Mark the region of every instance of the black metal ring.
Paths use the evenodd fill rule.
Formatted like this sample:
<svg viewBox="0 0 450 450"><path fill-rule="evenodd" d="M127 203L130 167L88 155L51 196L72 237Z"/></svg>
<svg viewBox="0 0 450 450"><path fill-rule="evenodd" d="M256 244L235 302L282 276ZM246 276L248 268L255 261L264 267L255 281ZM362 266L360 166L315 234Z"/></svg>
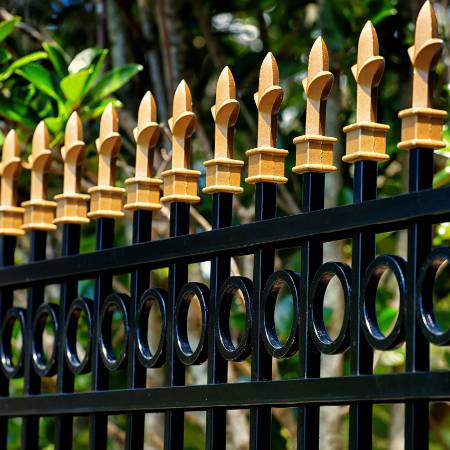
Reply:
<svg viewBox="0 0 450 450"><path fill-rule="evenodd" d="M244 360L250 355L251 349L252 315L251 317L253 284L251 280L245 277L235 276L230 276L223 284L220 290L218 297L216 324L216 344L222 356L229 361L240 361ZM242 292L246 316L245 327L244 333L237 346L234 345L231 335L229 322L232 299L238 290Z"/></svg>
<svg viewBox="0 0 450 450"><path fill-rule="evenodd" d="M191 282L183 286L178 296L176 304L175 316L176 349L179 359L186 365L194 365L203 363L207 357L207 339L208 317L207 300L209 297L209 290L207 286L201 283ZM201 320L200 336L198 344L194 351L189 342L187 321L190 302L195 295L198 299L201 311Z"/></svg>
<svg viewBox="0 0 450 450"><path fill-rule="evenodd" d="M393 255L380 255L373 260L367 268L362 281L361 292L361 299L362 303L361 314L361 323L363 331L367 340L372 347L378 350L390 350L396 348L404 342L405 338L405 331L404 322L407 292L406 291L406 263L403 258ZM378 321L376 310L376 295L381 276L386 270L390 270L396 278L399 291L399 309L397 319L390 333L386 336L381 330Z"/></svg>
<svg viewBox="0 0 450 450"><path fill-rule="evenodd" d="M25 334L25 321L26 313L25 309L18 307L12 307L7 311L1 326L0 337L1 337L0 344L0 354L1 368L3 373L8 379L21 378L23 375L24 346ZM17 320L21 329L22 339L22 346L18 360L16 364L13 363L13 359L11 341L14 325Z"/></svg>
<svg viewBox="0 0 450 450"><path fill-rule="evenodd" d="M263 314L262 321L262 338L268 353L275 358L285 358L293 355L298 349L298 316L299 294L300 276L295 272L288 270L280 270L272 274L268 279L262 294L262 303L261 308ZM277 299L280 291L285 284L287 286L292 296L293 304L293 320L290 334L283 345L277 334L275 323L275 308Z"/></svg>
<svg viewBox="0 0 450 450"><path fill-rule="evenodd" d="M58 321L59 311L59 305L52 303L44 303L39 306L36 312L33 323L32 356L32 361L35 372L41 377L49 377L55 375L57 371L57 366L56 362L58 343L58 333L59 325ZM43 335L48 317L51 320L53 328L54 340L51 353L49 357L46 356L43 347Z"/></svg>
<svg viewBox="0 0 450 450"><path fill-rule="evenodd" d="M450 262L450 248L446 247L440 247L431 252L421 267L417 283L417 312L419 325L425 337L432 343L440 346L444 346L450 344L450 329L444 331L436 319L433 303L433 292L436 275L441 265L446 261Z"/></svg>
<svg viewBox="0 0 450 450"><path fill-rule="evenodd" d="M311 338L320 352L326 354L336 354L344 352L349 346L350 340L349 324L350 314L351 278L351 268L346 264L338 262L327 262L320 267L314 276L311 287L309 303L310 317L310 322L309 327ZM337 337L333 341L327 330L323 318L323 306L324 296L329 283L334 276L339 280L344 294L344 314L341 329Z"/></svg>
<svg viewBox="0 0 450 450"><path fill-rule="evenodd" d="M137 355L142 365L148 368L160 367L164 364L166 357L166 338L167 322L166 307L168 299L168 295L165 290L157 288L150 288L145 291L142 296L138 306L135 329ZM161 317L161 333L157 349L152 353L148 341L148 319L151 309L156 302L159 306Z"/></svg>
<svg viewBox="0 0 450 450"><path fill-rule="evenodd" d="M69 309L64 330L65 358L70 371L75 374L82 374L90 372L90 355L92 343L92 320L93 302L90 298L79 297L72 302ZM88 331L88 342L87 342L85 355L81 361L79 357L76 348L77 342L77 332L79 316L83 313L85 314Z"/></svg>
<svg viewBox="0 0 450 450"><path fill-rule="evenodd" d="M129 332L129 312L130 298L128 295L119 293L112 293L105 298L100 315L99 342L99 348L102 360L106 368L111 371L119 370L125 367L128 353L127 348ZM115 309L121 313L124 330L124 341L123 350L119 356L115 354L112 341L112 324L113 316Z"/></svg>

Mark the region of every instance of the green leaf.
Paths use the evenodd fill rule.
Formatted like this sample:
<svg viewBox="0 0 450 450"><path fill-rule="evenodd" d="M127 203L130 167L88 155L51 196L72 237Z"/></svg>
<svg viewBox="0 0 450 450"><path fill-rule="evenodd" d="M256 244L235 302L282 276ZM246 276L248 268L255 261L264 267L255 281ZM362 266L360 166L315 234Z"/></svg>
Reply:
<svg viewBox="0 0 450 450"><path fill-rule="evenodd" d="M34 115L33 111L26 105L19 101L15 99L10 98L0 97L0 115L4 117L9 120L16 122L20 122L21 124L31 128L35 127L37 124L37 120Z"/></svg>
<svg viewBox="0 0 450 450"><path fill-rule="evenodd" d="M90 89L92 85L97 79L102 69L104 62L105 59L108 53L108 49L105 49L93 59L91 63L92 71L90 76L86 84L85 89L86 92Z"/></svg>
<svg viewBox="0 0 450 450"><path fill-rule="evenodd" d="M4 72L0 74L0 81L4 80L10 77L12 73L21 67L35 61L47 58L47 54L42 51L37 51L24 56L18 59L11 64Z"/></svg>
<svg viewBox="0 0 450 450"><path fill-rule="evenodd" d="M108 97L94 104L85 106L80 112L81 118L84 120L89 120L94 119L100 116L103 112L106 107L111 102L115 108L122 108L123 106L122 102L114 98Z"/></svg>
<svg viewBox="0 0 450 450"><path fill-rule="evenodd" d="M0 48L0 64L4 63L9 60L11 59L11 55L6 49L2 48Z"/></svg>
<svg viewBox="0 0 450 450"><path fill-rule="evenodd" d="M20 17L13 17L13 18L0 22L0 42L4 41L13 31L16 25L20 20Z"/></svg>
<svg viewBox="0 0 450 450"><path fill-rule="evenodd" d="M55 135L63 129L65 122L63 118L61 117L46 117L48 118L44 119L45 123L48 128L49 132L53 135Z"/></svg>
<svg viewBox="0 0 450 450"><path fill-rule="evenodd" d="M75 73L88 67L91 65L95 58L99 56L104 50L100 48L89 48L82 51L76 55L70 63L68 67L69 73Z"/></svg>
<svg viewBox="0 0 450 450"><path fill-rule="evenodd" d="M86 83L89 78L91 74L91 69L87 69L74 73L72 73L63 78L60 83L60 87L66 98L72 105L78 106L82 100L85 92Z"/></svg>
<svg viewBox="0 0 450 450"><path fill-rule="evenodd" d="M50 72L42 66L37 64L32 63L22 67L16 71L18 74L27 80L36 87L36 88L52 98L53 98L59 102L62 102L61 97L58 93L58 88L54 82Z"/></svg>
<svg viewBox="0 0 450 450"><path fill-rule="evenodd" d="M64 78L68 73L68 67L67 69L68 64L65 53L63 51L60 46L55 43L51 42L46 42L42 44L42 45L46 52L55 70L59 77Z"/></svg>
<svg viewBox="0 0 450 450"><path fill-rule="evenodd" d="M93 102L97 101L118 90L140 71L144 68L138 64L128 64L120 67L115 68L103 75L99 81L97 82L88 96L88 101Z"/></svg>

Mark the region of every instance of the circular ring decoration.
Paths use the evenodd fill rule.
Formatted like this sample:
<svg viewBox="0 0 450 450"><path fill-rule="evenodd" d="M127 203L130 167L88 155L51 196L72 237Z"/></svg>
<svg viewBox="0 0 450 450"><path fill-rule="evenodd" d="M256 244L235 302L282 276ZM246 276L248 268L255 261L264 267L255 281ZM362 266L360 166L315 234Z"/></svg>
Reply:
<svg viewBox="0 0 450 450"><path fill-rule="evenodd" d="M251 280L245 277L236 276L232 276L226 279L219 292L218 297L216 325L217 334L216 341L217 346L222 356L229 361L240 361L244 360L249 356L251 351L252 311L252 300L253 284ZM237 346L234 345L231 334L229 322L232 300L237 290L242 292L246 316L244 333Z"/></svg>
<svg viewBox="0 0 450 450"><path fill-rule="evenodd" d="M166 340L167 320L166 307L168 299L168 295L165 290L157 288L150 288L144 292L138 305L135 329L137 355L142 365L148 368L160 367L164 364L166 356ZM151 310L154 304L158 304L161 316L161 334L157 348L152 354L148 341L148 318Z"/></svg>
<svg viewBox="0 0 450 450"><path fill-rule="evenodd" d="M77 374L82 374L90 372L90 356L92 340L92 319L93 301L88 298L79 297L72 302L69 309L64 330L65 356L68 366L72 373ZM88 342L86 348L86 352L81 361L78 355L76 346L77 344L77 331L79 318L83 312L85 316L88 330Z"/></svg>
<svg viewBox="0 0 450 450"><path fill-rule="evenodd" d="M400 257L391 255L380 255L373 260L367 268L362 281L361 294L361 298L363 303L361 311L361 322L363 331L368 342L374 349L381 350L390 350L396 348L404 342L405 336L404 320L407 294L406 289L406 263L404 259ZM390 333L386 336L381 330L378 321L376 310L376 295L379 283L382 276L386 270L390 270L396 278L399 291L399 311L397 319Z"/></svg>
<svg viewBox="0 0 450 450"><path fill-rule="evenodd" d="M295 272L288 270L280 270L272 274L267 281L262 294L262 314L263 312L262 335L263 341L268 352L272 356L276 358L285 358L293 355L298 349L298 312L300 276ZM293 304L293 320L290 333L284 344L280 341L277 333L275 323L275 309L277 298L284 284L287 286L292 296Z"/></svg>
<svg viewBox="0 0 450 450"><path fill-rule="evenodd" d="M58 342L58 332L59 326L58 321L59 309L59 305L52 303L43 303L37 309L33 323L32 356L32 361L35 372L41 377L49 377L55 375L57 370L56 362ZM53 325L54 338L53 347L50 355L47 359L43 347L43 336L47 320L50 319Z"/></svg>
<svg viewBox="0 0 450 450"><path fill-rule="evenodd" d="M351 275L351 268L346 264L338 262L327 262L320 267L314 276L311 287L309 304L310 316L310 328L311 338L320 352L326 354L336 354L344 352L348 348L350 341L349 323L350 315ZM341 329L337 337L333 340L327 331L323 318L323 304L325 293L329 283L334 276L339 280L344 294L344 311Z"/></svg>
<svg viewBox="0 0 450 450"><path fill-rule="evenodd" d="M1 368L3 373L8 379L21 378L23 375L23 364L24 354L23 347L24 343L22 343L22 348L17 363L14 365L13 358L11 340L15 322L17 321L20 326L23 342L25 338L25 317L26 312L25 309L18 307L12 307L7 311L2 324L0 334L1 339L0 344L0 354Z"/></svg>
<svg viewBox="0 0 450 450"><path fill-rule="evenodd" d="M209 290L207 286L201 283L191 282L184 285L179 293L176 304L175 318L176 349L179 359L186 365L194 365L203 363L207 357L207 337L208 319L207 300L209 297ZM195 350L192 349L188 337L188 326L187 322L188 316L189 306L194 296L198 299L201 311L201 315L202 321L200 331L200 336L198 344Z"/></svg>
<svg viewBox="0 0 450 450"><path fill-rule="evenodd" d="M129 334L129 324L128 313L130 301L130 297L124 294L116 293L108 295L104 302L100 315L100 323L99 344L101 357L106 368L111 371L122 369L126 363L128 338ZM124 328L124 341L122 353L117 357L114 352L112 340L112 326L113 316L116 309L120 312Z"/></svg>
<svg viewBox="0 0 450 450"><path fill-rule="evenodd" d="M450 344L450 329L444 331L437 320L434 312L433 299L433 292L436 274L441 266L446 261L450 263L450 248L446 247L440 247L431 252L421 267L417 283L417 311L419 324L423 333L430 343L441 346Z"/></svg>

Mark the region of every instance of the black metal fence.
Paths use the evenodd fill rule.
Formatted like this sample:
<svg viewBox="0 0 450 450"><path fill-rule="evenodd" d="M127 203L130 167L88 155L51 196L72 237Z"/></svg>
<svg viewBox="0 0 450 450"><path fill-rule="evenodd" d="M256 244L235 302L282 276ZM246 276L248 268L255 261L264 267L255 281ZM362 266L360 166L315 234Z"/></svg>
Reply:
<svg viewBox="0 0 450 450"><path fill-rule="evenodd" d="M206 449L226 449L226 410L250 408L250 449L270 448L271 407L298 407L298 449L313 450L319 447L319 412L322 405L350 405L349 448L366 450L372 448L372 405L379 403L405 403L405 449L428 449L429 401L450 399L450 373L430 371L429 345L449 345L450 332L440 328L433 309L433 287L437 270L450 260L449 248L432 248L432 225L450 220L450 188L432 189L433 169L433 149L414 146L409 151L409 192L399 196L377 199L377 161L363 158L354 162L354 204L324 209L324 173L304 172L300 215L276 217L277 182L255 182L255 223L232 226L232 192L213 192L212 231L189 235L189 201L172 201L170 207L170 239L151 241L152 210L136 208L133 213L133 243L123 247L114 247L114 217L96 217L97 251L80 254L80 223L63 224L62 257L45 260L47 230L31 230L30 263L14 266L16 237L5 233L0 238L0 315L1 319L0 448L7 449L8 418L23 417L23 449L38 449L39 417L55 416L55 449L71 449L73 416L89 415L89 445L92 450L106 449L108 415L127 414L126 449L143 449L145 412L165 413L164 449L183 449L184 411L206 410ZM397 320L388 335L379 328L376 304L377 286L385 270L391 270L397 282L400 301ZM323 302L327 287L333 276L340 282L344 295L343 325L336 338L330 337L324 319ZM374 350L389 351L406 342L406 365L404 373L373 375ZM375 234L405 228L409 236L407 261L398 256L376 254ZM294 321L288 338L282 341L277 333L274 316L277 298L282 286L288 288L294 303ZM350 376L320 378L321 354L350 353ZM323 243L348 238L352 240L352 267L340 262L323 262ZM299 353L298 379L272 381L272 360L290 357ZM276 250L296 247L302 256L300 273L273 269ZM245 329L238 343L233 338L229 320L231 304L238 290L245 305ZM228 362L251 358L251 380L244 383L227 383ZM201 313L199 345L192 349L187 323L190 302L196 297ZM233 256L254 254L253 279L230 275L230 261ZM208 372L206 385L185 385L185 367L207 361ZM111 339L111 326L114 312L119 310L125 331L126 345L118 354ZM188 264L211 261L209 286L188 279ZM148 344L148 315L155 306L162 316L159 344L153 347ZM166 370L166 387L146 388L146 370L164 366ZM169 292L149 285L151 270L169 267ZM88 321L88 347L83 357L77 348L77 328L81 314ZM44 353L42 336L47 320L52 322L57 338L50 357ZM112 291L112 279L117 274L131 274L130 296ZM87 279L96 279L93 299L78 297L78 283ZM19 324L23 337L23 347L19 357L15 359L11 341L14 325ZM61 283L60 304L44 302L45 286ZM74 392L75 376L91 373L91 392ZM109 385L112 372L127 370L128 387L117 389ZM57 375L57 392L40 395L42 378ZM24 395L9 397L9 380L24 377ZM27 308L13 307L14 290L27 288Z"/></svg>

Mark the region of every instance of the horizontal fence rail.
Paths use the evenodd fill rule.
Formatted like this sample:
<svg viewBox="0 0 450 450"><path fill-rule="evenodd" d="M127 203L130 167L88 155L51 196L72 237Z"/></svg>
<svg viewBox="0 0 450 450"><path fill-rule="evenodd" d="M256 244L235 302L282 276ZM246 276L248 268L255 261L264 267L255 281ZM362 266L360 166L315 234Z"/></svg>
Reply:
<svg viewBox="0 0 450 450"><path fill-rule="evenodd" d="M277 148L277 117L283 97L276 60L270 52L262 62L255 100L258 116L257 143L245 153L249 162L246 183L255 185L255 215L253 223L233 225L233 196L242 193L241 173L244 162L233 158L233 134L240 108L233 75L227 66L219 76L212 114L215 124L214 158L204 162L206 183L202 193L212 196L212 230L190 234L190 205L202 201L197 191L201 171L191 168L190 140L197 126L189 88L184 79L175 91L169 128L172 134L171 168L162 172L163 181L153 176L153 156L160 132L155 101L149 91L141 101L134 135L136 142L136 167L134 176L125 180L126 189L116 186L115 165L120 152L119 118L111 103L103 111L96 146L99 156L97 185L80 193L81 164L84 156L83 126L76 112L67 120L62 156L64 163L63 192L50 201L46 194L46 175L51 164L50 137L43 121L35 130L28 165L31 171L30 199L17 206L17 181L22 165L18 138L13 129L5 137L2 154L0 202L0 449L7 449L9 422L21 417L22 449L38 449L40 418L55 417L54 449L72 450L74 438L74 422L82 415L89 424L89 450L107 450L109 416L126 414L124 444L127 450L144 449L145 413L164 413L163 445L166 450L184 449L185 411L206 411L205 449L226 450L227 443L227 410L248 409L250 450L269 450L272 437L272 408L295 408L297 449L319 450L320 408L329 405L349 405L349 449L372 449L373 405L398 402L405 405L405 450L429 449L429 402L450 401L450 372L430 370L430 347L450 345L450 331L440 327L432 298L438 272L450 262L450 247L433 247L434 225L450 221L450 187L433 189L434 151L445 146L441 136L446 112L433 108L429 78L443 46L432 5L427 1L418 15L414 45L409 51L413 69L412 106L400 112L402 135L398 148L409 152L409 192L391 197L377 198L377 164L389 160L385 140L390 127L377 122L376 93L385 67L374 26L368 21L359 38L357 64L351 69L356 81L356 122L345 127L346 149L343 161L353 165L353 204L324 208L325 176L337 170L333 158L334 137L324 136L326 101L333 82L325 42L319 36L311 50L307 75L303 82L307 101L305 134L295 138L296 162L292 172L302 177L302 197L298 214L277 218L277 186L286 183L285 159L289 151ZM381 278L389 270L398 288L398 313L389 332L380 330L377 296ZM326 323L324 302L332 278L342 287L342 324L335 338L330 335ZM407 232L407 258L377 253L376 234L402 230ZM405 369L398 373L374 374L374 362L378 354L400 348L405 346ZM292 299L293 319L284 341L276 326L276 305L285 287ZM152 215L161 208L161 201L170 205L169 239L152 240ZM351 242L351 264L324 258L324 243L345 239ZM320 377L325 355L345 355L348 366L345 376ZM116 222L125 219L125 211L132 212L132 244L115 247ZM272 362L295 357L296 379L273 380ZM276 252L285 248L298 253L300 270L276 269ZM80 253L83 225L96 222L96 251ZM46 259L47 235L62 226L61 256ZM30 236L29 262L15 266L16 241L27 232ZM232 274L234 257L252 256L252 279ZM231 315L236 298L244 309L239 339L235 339ZM147 371L163 368L164 386L147 387ZM242 383L232 379L234 363L249 361L247 378ZM202 281L193 279L191 264L207 262L208 270ZM206 364L205 380L192 384L192 366ZM167 290L155 284L152 274L159 269L167 271ZM46 288L60 285L59 301L46 299ZM192 309L196 311L197 343L193 343L190 327ZM118 320L122 327L122 348L117 344L113 329ZM43 338L49 325L55 338L50 348ZM27 289L24 304L15 302L16 291ZM23 380L23 390L16 396L13 379ZM48 378L56 382L52 392L43 391ZM78 388L86 375L89 387ZM157 342L149 344L150 331ZM150 320L156 308L160 316Z"/></svg>

